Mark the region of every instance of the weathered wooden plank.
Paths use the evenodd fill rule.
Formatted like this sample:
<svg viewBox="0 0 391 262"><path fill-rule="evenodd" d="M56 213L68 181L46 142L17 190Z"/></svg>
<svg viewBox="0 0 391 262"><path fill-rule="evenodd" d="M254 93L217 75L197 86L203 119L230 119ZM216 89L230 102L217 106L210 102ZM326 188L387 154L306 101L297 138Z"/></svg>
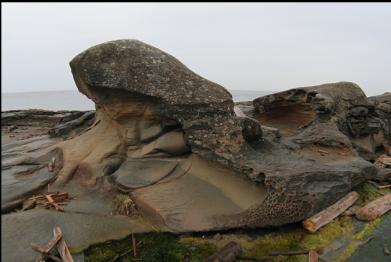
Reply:
<svg viewBox="0 0 391 262"><path fill-rule="evenodd" d="M355 214L357 219L361 220L368 221L372 220L386 213L391 210L391 194L386 194L386 195L377 199L373 201L361 208L357 210Z"/></svg>
<svg viewBox="0 0 391 262"><path fill-rule="evenodd" d="M357 201L359 194L354 191L348 194L344 197L329 207L322 211L307 219L302 222L303 226L310 232L315 232L322 227L329 223L341 214Z"/></svg>

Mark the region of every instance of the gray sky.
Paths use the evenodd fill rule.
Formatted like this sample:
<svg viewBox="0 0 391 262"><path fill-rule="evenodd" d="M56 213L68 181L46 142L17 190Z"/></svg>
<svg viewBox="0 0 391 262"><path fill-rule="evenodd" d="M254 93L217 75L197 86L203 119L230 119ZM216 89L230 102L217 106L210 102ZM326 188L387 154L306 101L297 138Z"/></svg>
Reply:
<svg viewBox="0 0 391 262"><path fill-rule="evenodd" d="M76 90L68 63L77 54L91 46L110 40L129 38L138 39L161 49L175 56L196 73L229 89L279 91L295 87L340 81L353 81L360 85L369 96L391 91L391 3L366 4L358 3L315 3L311 4L303 3L167 3L163 4L151 3L93 3L2 3L2 92L12 92L54 90Z"/></svg>

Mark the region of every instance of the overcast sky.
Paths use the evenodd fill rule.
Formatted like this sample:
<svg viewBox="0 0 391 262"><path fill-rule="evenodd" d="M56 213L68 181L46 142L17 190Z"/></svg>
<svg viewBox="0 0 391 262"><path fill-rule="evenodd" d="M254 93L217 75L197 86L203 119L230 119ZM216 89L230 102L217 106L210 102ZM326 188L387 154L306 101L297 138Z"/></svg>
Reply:
<svg viewBox="0 0 391 262"><path fill-rule="evenodd" d="M340 81L353 81L360 85L369 96L391 91L391 3L364 4L354 3L332 3L318 4L296 3L292 4L282 3L167 3L163 4L151 3L93 3L2 3L2 92L12 92L54 90L76 90L68 63L77 54L91 46L110 40L129 38L141 40L175 56L196 73L229 89L279 91L295 87Z"/></svg>

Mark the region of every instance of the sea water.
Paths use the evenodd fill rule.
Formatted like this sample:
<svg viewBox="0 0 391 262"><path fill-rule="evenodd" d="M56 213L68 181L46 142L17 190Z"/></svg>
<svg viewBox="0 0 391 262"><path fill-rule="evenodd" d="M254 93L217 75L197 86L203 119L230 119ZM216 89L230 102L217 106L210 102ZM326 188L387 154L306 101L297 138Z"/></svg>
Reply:
<svg viewBox="0 0 391 262"><path fill-rule="evenodd" d="M68 90L66 91L53 91L31 92L7 93L2 93L1 106L2 111L12 110L33 109L58 110L95 110L94 103L81 93L76 90ZM230 90L231 93L235 102L242 101L249 101L261 96L264 96L273 92L245 90Z"/></svg>

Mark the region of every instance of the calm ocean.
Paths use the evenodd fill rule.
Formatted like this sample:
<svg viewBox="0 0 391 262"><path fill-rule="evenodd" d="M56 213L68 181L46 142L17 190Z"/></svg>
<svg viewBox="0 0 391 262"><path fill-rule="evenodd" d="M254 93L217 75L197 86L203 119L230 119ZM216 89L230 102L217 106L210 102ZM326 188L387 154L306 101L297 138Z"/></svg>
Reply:
<svg viewBox="0 0 391 262"><path fill-rule="evenodd" d="M89 110L94 109L94 103L85 96L77 91L69 90L71 91L56 91L34 92L12 93L2 93L1 106L2 111L10 110L31 109L61 110ZM240 90L230 90L231 93L235 102L240 101L248 101L271 93L273 92Z"/></svg>

